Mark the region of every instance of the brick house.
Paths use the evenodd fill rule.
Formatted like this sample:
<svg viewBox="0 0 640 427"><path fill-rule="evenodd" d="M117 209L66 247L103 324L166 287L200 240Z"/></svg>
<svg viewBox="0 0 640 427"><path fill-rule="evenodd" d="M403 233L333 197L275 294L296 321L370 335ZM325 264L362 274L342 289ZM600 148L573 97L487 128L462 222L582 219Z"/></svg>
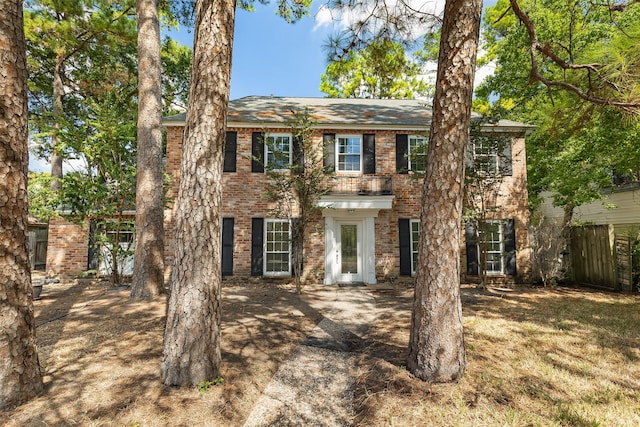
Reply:
<svg viewBox="0 0 640 427"><path fill-rule="evenodd" d="M222 224L222 275L239 277L258 276L289 276L291 271L291 257L288 242L290 230L288 220L275 218L264 194L265 167L254 157L269 159L267 140L277 143L287 154L295 151L291 128L292 112L308 108L315 123L314 141L318 147L324 146L324 164L336 171L331 192L322 198L320 205L326 207L315 220L304 246L304 277L308 280L322 280L326 285L341 282L362 282L370 284L400 276L410 277L415 271L419 225L421 182L411 171L424 166L410 153L426 141L430 120L430 108L415 100L390 100L261 97L246 97L230 102L228 117L223 179ZM508 167L495 203L498 207L487 220L492 226L487 271L494 279L502 281L527 281L530 273L529 234L529 217L526 180L525 134L531 127L516 122L502 121L489 129L512 137L508 151ZM176 195L185 115L167 117L164 122L167 132L167 172L172 178L172 185L167 197L175 199ZM468 239L461 249L463 271L470 276L478 275L478 247ZM164 215L167 232L166 257L170 266L173 253L173 212L169 208Z"/></svg>
<svg viewBox="0 0 640 427"><path fill-rule="evenodd" d="M315 218L304 246L304 280L331 284L341 282L362 282L370 284L400 277L410 278L415 271L419 226L421 182L413 172L425 166L414 154L427 139L431 109L417 100L388 100L309 98L247 97L229 102L223 178L222 225L222 271L224 276L243 278L251 276L278 277L291 275L290 229L288 220L275 218L264 193L264 165L254 160L256 156L269 160L269 148L263 141L276 141L283 151L290 153L295 150L290 123L293 118L292 112L308 108L315 123L313 139L318 147L324 147L324 164L335 171L331 192L321 199L322 213ZM506 168L495 203L496 208L487 219L490 226L490 253L487 257L487 272L495 281L527 282L530 274L529 217L526 183L526 158L524 137L530 126L510 121L502 121L486 129L510 137ZM55 220L49 224L49 249L47 255L48 275L75 275L87 269L90 261L88 227ZM172 178L167 196L170 201L176 198L179 179L180 161L185 115L177 115L164 119L167 135L166 171ZM461 249L463 280L474 280L478 273L478 247L467 234ZM174 213L170 202L165 214L166 240L166 265L171 267L173 260ZM495 162L506 162L496 156Z"/></svg>

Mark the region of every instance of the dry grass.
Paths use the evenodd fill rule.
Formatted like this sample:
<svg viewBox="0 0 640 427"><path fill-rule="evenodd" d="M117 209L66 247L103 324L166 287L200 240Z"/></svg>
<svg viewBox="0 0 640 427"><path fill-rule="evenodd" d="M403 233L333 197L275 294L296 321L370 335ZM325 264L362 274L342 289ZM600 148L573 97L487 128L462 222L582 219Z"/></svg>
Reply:
<svg viewBox="0 0 640 427"><path fill-rule="evenodd" d="M373 331L373 341L370 350L361 355L361 366L365 367L359 378L360 411L357 425L417 426L421 425L464 426L640 426L640 296L605 293L582 289L567 289L550 290L538 289L481 291L467 286L463 290L463 308L467 354L467 373L458 384L430 385L417 382L404 369L409 331L411 292L388 295L378 301L379 316Z"/></svg>
<svg viewBox="0 0 640 427"><path fill-rule="evenodd" d="M482 291L466 286L463 291L468 370L459 384L429 385L413 379L404 369L412 293L407 290L375 291L378 314L366 347L361 353L357 385L357 425L528 426L613 426L640 426L640 296L569 289L550 290ZM14 410L0 413L0 424L14 426L76 425L91 426L241 426L276 370L322 317L312 306L313 292L299 299L289 286L268 285L226 286L223 291L223 383L202 394L196 389L177 389L161 386L159 376L165 304L163 299L139 303L129 303L127 291L111 292L103 285L53 285L45 288L42 301L35 301L40 358L45 372L46 392L40 397Z"/></svg>

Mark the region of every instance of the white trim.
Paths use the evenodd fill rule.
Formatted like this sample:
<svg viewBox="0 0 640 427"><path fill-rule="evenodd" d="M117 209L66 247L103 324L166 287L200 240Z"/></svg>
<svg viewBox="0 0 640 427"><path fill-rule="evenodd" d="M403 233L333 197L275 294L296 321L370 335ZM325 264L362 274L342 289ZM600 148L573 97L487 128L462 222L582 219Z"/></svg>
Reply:
<svg viewBox="0 0 640 427"><path fill-rule="evenodd" d="M278 169L271 169L274 171L285 171L289 170L292 163L293 149L293 135L290 133L284 133L268 133L264 135L264 151L263 155L265 160L265 170L270 167L268 154L273 152L269 148L269 144L268 142L269 138L273 138L286 137L289 139L289 156L287 166L289 167Z"/></svg>
<svg viewBox="0 0 640 427"><path fill-rule="evenodd" d="M370 210L391 209L395 195L377 195L373 196L369 195L350 195L323 195L317 205L323 209L323 216L330 216L333 210L353 210L357 211L362 210Z"/></svg>
<svg viewBox="0 0 640 427"><path fill-rule="evenodd" d="M409 223L410 246L411 266L411 272L412 276L415 275L416 271L416 266L414 262L414 253L417 254L418 250L413 250L415 241L414 243L413 229L413 225L416 224L418 225L418 235L419 237L420 229L420 220L410 220Z"/></svg>
<svg viewBox="0 0 640 427"><path fill-rule="evenodd" d="M336 174L341 175L351 175L355 174L358 175L362 174L363 168L363 159L364 153L363 136L359 134L336 134L334 142L335 146L335 170ZM347 153L349 152L341 153L339 151L339 143L340 139L346 140L353 139L357 139L359 142L359 153ZM358 170L340 170L340 155L345 156L359 156Z"/></svg>
<svg viewBox="0 0 640 427"><path fill-rule="evenodd" d="M495 254L499 252L493 251L490 252L488 246L492 242L486 241L487 246L487 250L485 256L485 266L484 266L487 276L500 276L506 274L505 269L506 265L505 254L505 239L504 232L503 227L504 229L505 220L487 220L483 222L488 225L497 225L498 234L499 240L495 243L499 243L500 247L499 256L500 254L500 270L490 270L487 268L488 258L489 253ZM477 243L477 250L479 259L481 255L479 243Z"/></svg>
<svg viewBox="0 0 640 427"><path fill-rule="evenodd" d="M426 170L426 151L424 154L423 165L424 163L424 170L414 170L412 163L412 151L411 144L412 138L415 142L415 140L420 139L424 140L423 144L426 146L428 145L429 137L422 135L417 135L408 135L407 140L407 145L408 167L408 171L416 173L424 173Z"/></svg>
<svg viewBox="0 0 640 427"><path fill-rule="evenodd" d="M291 232L291 222L286 219L264 218L263 243L263 276L275 277L290 276L291 274L291 267L292 257L291 255L292 251ZM271 223L286 223L289 225L288 230L288 267L287 271L281 271L273 272L267 271L267 264L268 224ZM272 253L285 253L280 251L272 251Z"/></svg>
<svg viewBox="0 0 640 427"><path fill-rule="evenodd" d="M376 243L375 226L375 219L378 214L378 209L363 209L352 211L344 209L326 209L322 211L325 218L325 269L324 284L330 285L338 282L340 274L339 266L336 260L336 253L339 249L337 239L337 229L342 222L351 223L361 223L361 232L359 245L362 249L360 254L362 267L361 280L368 284L374 284L377 282L376 278L375 263L375 247Z"/></svg>

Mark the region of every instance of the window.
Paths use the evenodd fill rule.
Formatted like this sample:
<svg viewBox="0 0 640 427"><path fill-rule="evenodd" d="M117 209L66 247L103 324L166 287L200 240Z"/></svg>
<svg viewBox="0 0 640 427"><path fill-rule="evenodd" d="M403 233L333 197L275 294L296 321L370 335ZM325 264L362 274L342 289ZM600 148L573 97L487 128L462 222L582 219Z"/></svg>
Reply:
<svg viewBox="0 0 640 427"><path fill-rule="evenodd" d="M133 272L133 267L135 243L135 236L134 225L129 223L118 224L114 223L103 223L97 237L99 248L99 262L98 269L101 273L110 274L113 272L114 262L113 255L115 255L119 274L124 275L131 275Z"/></svg>
<svg viewBox="0 0 640 427"><path fill-rule="evenodd" d="M337 139L337 165L338 163L337 172L361 172L361 166L362 148L361 139L359 136L339 136Z"/></svg>
<svg viewBox="0 0 640 427"><path fill-rule="evenodd" d="M271 134L266 137L265 145L266 155L266 167L276 170L281 170L288 169L291 162L291 135L287 134Z"/></svg>
<svg viewBox="0 0 640 427"><path fill-rule="evenodd" d="M417 262L418 258L418 250L420 231L420 222L417 220L413 220L410 222L411 230L410 228L411 246L411 271L414 275L416 271Z"/></svg>
<svg viewBox="0 0 640 427"><path fill-rule="evenodd" d="M472 143L473 163L474 169L476 173L488 175L497 175L499 172L500 163L499 148L495 142L490 140L482 139L483 140L476 141Z"/></svg>
<svg viewBox="0 0 640 427"><path fill-rule="evenodd" d="M265 262L265 275L271 275L275 276L282 275L290 275L291 268L290 263L290 224L288 220L283 220L267 219L265 222L265 244L264 248L265 252L264 256Z"/></svg>
<svg viewBox="0 0 640 427"><path fill-rule="evenodd" d="M422 136L409 136L408 141L408 170L415 172L425 172L426 168L426 160L427 138Z"/></svg>
<svg viewBox="0 0 640 427"><path fill-rule="evenodd" d="M504 274L503 264L504 242L503 243L502 223L499 221L489 221L484 223L480 231L480 244L485 245L486 251L486 274ZM479 253L481 253L481 248L479 248Z"/></svg>

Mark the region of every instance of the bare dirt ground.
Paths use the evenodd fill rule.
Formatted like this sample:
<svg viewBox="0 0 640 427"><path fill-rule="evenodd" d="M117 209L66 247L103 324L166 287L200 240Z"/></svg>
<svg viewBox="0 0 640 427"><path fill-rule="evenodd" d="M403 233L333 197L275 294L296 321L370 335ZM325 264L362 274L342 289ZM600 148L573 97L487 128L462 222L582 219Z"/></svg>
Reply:
<svg viewBox="0 0 640 427"><path fill-rule="evenodd" d="M412 290L406 287L378 286L361 290L375 297L375 315L364 344L353 350L357 359L353 394L356 405L351 425L400 426L423 425L640 426L640 296L636 294L614 294L582 289L562 288L552 290L531 288L479 290L471 286L463 286L463 308L468 365L465 377L457 384L429 385L415 379L404 368L409 329ZM300 298L289 285L257 282L223 286L223 383L205 390L164 387L159 377L165 309L165 298L144 302L129 302L127 290L115 290L106 283L89 282L45 285L41 300L34 302L40 360L45 376L45 392L40 397L11 411L0 412L0 425L15 426L81 425L86 426L242 426L277 370L324 317L316 307L326 293L315 292L321 287L309 286ZM335 288L335 300L340 299L340 288Z"/></svg>

